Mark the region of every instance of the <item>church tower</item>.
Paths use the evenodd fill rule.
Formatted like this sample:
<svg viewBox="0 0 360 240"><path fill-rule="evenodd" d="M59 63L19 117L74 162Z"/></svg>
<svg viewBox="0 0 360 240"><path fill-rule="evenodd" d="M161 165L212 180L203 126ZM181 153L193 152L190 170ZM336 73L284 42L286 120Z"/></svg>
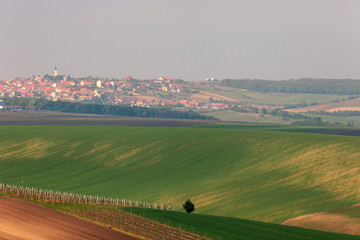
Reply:
<svg viewBox="0 0 360 240"><path fill-rule="evenodd" d="M57 67L55 64L54 75L53 74L54 78L57 77L58 74Z"/></svg>

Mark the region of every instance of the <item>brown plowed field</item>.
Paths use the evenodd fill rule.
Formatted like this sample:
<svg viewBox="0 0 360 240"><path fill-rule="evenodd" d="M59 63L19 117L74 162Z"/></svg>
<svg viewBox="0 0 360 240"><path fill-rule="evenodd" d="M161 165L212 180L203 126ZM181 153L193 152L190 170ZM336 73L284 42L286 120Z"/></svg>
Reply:
<svg viewBox="0 0 360 240"><path fill-rule="evenodd" d="M22 239L33 240L49 239L56 240L64 239L71 240L75 239L77 240L84 239L88 240L95 239L104 239L113 240L125 239L134 240L138 238L104 227L95 224L42 206L34 203L18 199L8 197L0 196L0 239L5 239L18 240Z"/></svg>
<svg viewBox="0 0 360 240"><path fill-rule="evenodd" d="M358 204L353 206L344 208L327 211L301 216L288 220L281 224L299 227L319 230L322 231L326 231L356 235L360 235L360 204Z"/></svg>
<svg viewBox="0 0 360 240"><path fill-rule="evenodd" d="M191 98L197 101L204 101L204 100L208 101L211 96L214 100L225 101L236 101L238 100L234 99L224 96L214 93L213 93L206 91L200 91L199 93L193 94L192 93Z"/></svg>

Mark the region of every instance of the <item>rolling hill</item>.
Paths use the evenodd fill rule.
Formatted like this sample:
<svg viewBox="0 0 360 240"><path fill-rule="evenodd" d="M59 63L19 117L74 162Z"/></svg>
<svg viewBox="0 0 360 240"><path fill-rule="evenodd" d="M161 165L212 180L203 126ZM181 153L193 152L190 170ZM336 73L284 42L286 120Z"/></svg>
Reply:
<svg viewBox="0 0 360 240"><path fill-rule="evenodd" d="M323 231L328 231L346 233L356 235L360 235L360 204L358 204L353 206L337 209L326 211L316 213L302 216L292 219L288 220L283 223L285 225L302 227L304 228L317 229Z"/></svg>
<svg viewBox="0 0 360 240"><path fill-rule="evenodd" d="M180 211L182 202L189 198L194 202L198 213L235 217L278 223L300 216L322 211L351 206L360 202L360 169L359 156L360 138L330 135L233 129L170 128L160 127L90 126L2 126L0 138L0 181L6 183L103 196L152 201L171 205Z"/></svg>
<svg viewBox="0 0 360 240"><path fill-rule="evenodd" d="M107 212L103 215L114 217L109 221L108 217L101 218L100 221L115 228L120 225L121 217L125 215L131 221L128 214L131 214L138 227L142 225L138 223L143 223L143 227L147 229L145 233L139 227L135 233L141 233L149 238L154 237L157 239L175 239L168 236L172 233L176 236L179 230L184 230L189 233L193 233L198 234L198 236L182 233L183 238L175 238L178 239L204 239L199 236L200 235L213 239L244 240L253 240L257 239L266 240L329 240L334 239L339 240L344 239L360 239L360 236L319 231L302 228L242 219L236 218L207 215L194 213L190 214L184 212L172 211L166 211L155 209L144 208L103 206L74 204L46 204L46 206L68 213L83 217L86 219L94 220L94 213ZM162 223L163 225L155 224L150 224L149 219ZM156 238L156 233L161 233L161 235ZM168 229L168 226L175 227Z"/></svg>

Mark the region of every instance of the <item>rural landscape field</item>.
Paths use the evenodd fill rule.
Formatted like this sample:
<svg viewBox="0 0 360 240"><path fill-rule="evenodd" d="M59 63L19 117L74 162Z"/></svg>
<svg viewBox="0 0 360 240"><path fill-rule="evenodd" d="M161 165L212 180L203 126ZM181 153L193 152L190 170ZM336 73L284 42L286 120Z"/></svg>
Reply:
<svg viewBox="0 0 360 240"><path fill-rule="evenodd" d="M151 202L163 205L170 210L157 210L153 212L132 209L134 214L139 213L164 223L171 223L175 227L181 227L204 236L225 239L243 239L238 229L244 224L255 225L245 231L251 236L257 231L257 223L268 230L270 235L267 239L282 239L277 236L283 231L288 232L283 239L297 239L291 236L290 231L301 239L302 234L315 234L312 239L341 239L339 235L321 235L321 233L289 228L274 224L282 224L359 235L359 209L357 205L360 199L358 150L360 143L359 137L323 134L315 133L321 130L325 133L329 128L319 128L256 124L234 124L219 123L212 125L198 125L183 127L109 126L42 125L1 126L0 149L1 178L3 183L95 196ZM210 221L217 225L224 221L228 222L228 226L221 229L212 228L203 230L191 222ZM195 214L181 216L182 204L188 198L195 203L196 209ZM324 218L312 218L321 212L325 212ZM247 222L241 219L253 220L258 222Z"/></svg>
<svg viewBox="0 0 360 240"><path fill-rule="evenodd" d="M30 0L0 1L0 240L314 240L360 240L360 61L359 0L223 0L186 0L176 1L154 0L66 0L58 1Z"/></svg>

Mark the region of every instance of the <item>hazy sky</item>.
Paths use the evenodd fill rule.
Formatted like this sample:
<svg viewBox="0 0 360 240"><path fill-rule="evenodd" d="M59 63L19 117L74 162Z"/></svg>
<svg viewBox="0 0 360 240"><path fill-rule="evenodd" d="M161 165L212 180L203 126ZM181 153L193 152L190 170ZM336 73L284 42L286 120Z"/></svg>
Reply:
<svg viewBox="0 0 360 240"><path fill-rule="evenodd" d="M54 65L58 66L59 74L68 74L75 76L124 77L128 75L138 78L148 78L165 76L190 80L202 80L208 77L225 78L242 78L285 79L306 77L323 78L360 78L360 0L177 0L11 0L0 0L0 79L11 78L18 76L28 77L34 75L52 73Z"/></svg>

